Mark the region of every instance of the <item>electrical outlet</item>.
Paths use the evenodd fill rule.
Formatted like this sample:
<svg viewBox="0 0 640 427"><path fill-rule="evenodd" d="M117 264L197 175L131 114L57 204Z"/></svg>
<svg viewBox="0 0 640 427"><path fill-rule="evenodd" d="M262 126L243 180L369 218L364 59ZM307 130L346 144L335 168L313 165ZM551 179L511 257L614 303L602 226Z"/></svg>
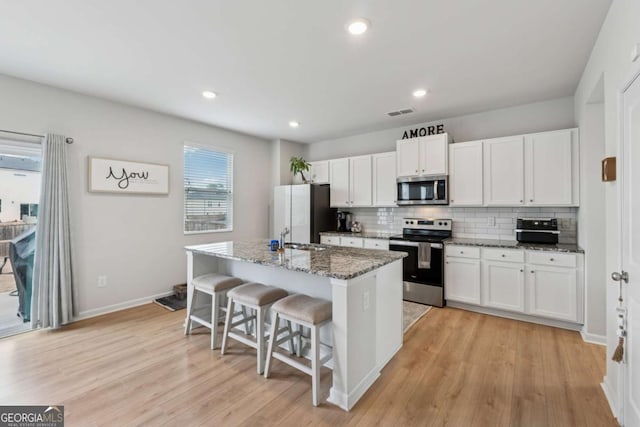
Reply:
<svg viewBox="0 0 640 427"><path fill-rule="evenodd" d="M489 226L495 226L496 222L495 217L488 217L487 224Z"/></svg>
<svg viewBox="0 0 640 427"><path fill-rule="evenodd" d="M101 276L98 276L98 287L102 288L107 287L107 276L103 276L105 275Z"/></svg>
<svg viewBox="0 0 640 427"><path fill-rule="evenodd" d="M367 291L363 293L363 311L367 311L369 309L370 305L370 296L369 291Z"/></svg>

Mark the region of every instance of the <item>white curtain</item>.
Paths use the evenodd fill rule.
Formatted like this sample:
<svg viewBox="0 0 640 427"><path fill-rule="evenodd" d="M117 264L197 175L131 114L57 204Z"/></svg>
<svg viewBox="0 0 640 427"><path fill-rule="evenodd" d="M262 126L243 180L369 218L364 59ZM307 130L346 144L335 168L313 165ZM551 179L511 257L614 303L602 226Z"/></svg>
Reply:
<svg viewBox="0 0 640 427"><path fill-rule="evenodd" d="M42 182L36 233L36 249L34 265L31 317L34 326L57 328L71 321L75 314L70 239L70 227L68 201L67 162L67 145L65 136L51 134L47 134L43 142Z"/></svg>

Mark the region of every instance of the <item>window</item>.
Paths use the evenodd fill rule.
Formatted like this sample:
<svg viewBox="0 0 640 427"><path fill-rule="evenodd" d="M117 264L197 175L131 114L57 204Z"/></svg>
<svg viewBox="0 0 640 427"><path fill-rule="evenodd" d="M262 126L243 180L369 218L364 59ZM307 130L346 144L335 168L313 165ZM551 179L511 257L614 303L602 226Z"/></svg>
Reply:
<svg viewBox="0 0 640 427"><path fill-rule="evenodd" d="M185 145L184 150L184 229L185 233L231 231L233 227L233 154L218 150Z"/></svg>
<svg viewBox="0 0 640 427"><path fill-rule="evenodd" d="M28 216L37 217L38 215L38 204L20 204L20 217L22 220L23 216Z"/></svg>

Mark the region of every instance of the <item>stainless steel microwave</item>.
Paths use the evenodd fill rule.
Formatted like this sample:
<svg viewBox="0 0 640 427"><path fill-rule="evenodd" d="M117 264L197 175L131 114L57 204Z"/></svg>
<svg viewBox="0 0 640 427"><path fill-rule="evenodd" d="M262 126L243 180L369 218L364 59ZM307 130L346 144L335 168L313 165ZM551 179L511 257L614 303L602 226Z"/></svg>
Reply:
<svg viewBox="0 0 640 427"><path fill-rule="evenodd" d="M417 177L409 177L397 178L397 205L444 205L448 204L448 181L447 176L432 176L428 177L421 176Z"/></svg>

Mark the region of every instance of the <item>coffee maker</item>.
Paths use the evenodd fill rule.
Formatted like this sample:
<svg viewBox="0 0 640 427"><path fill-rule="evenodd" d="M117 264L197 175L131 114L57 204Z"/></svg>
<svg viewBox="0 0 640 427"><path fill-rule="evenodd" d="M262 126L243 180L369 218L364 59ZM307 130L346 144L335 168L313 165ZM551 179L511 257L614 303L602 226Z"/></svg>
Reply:
<svg viewBox="0 0 640 427"><path fill-rule="evenodd" d="M337 232L350 232L352 223L352 213L345 211L338 211L336 215L337 221Z"/></svg>

